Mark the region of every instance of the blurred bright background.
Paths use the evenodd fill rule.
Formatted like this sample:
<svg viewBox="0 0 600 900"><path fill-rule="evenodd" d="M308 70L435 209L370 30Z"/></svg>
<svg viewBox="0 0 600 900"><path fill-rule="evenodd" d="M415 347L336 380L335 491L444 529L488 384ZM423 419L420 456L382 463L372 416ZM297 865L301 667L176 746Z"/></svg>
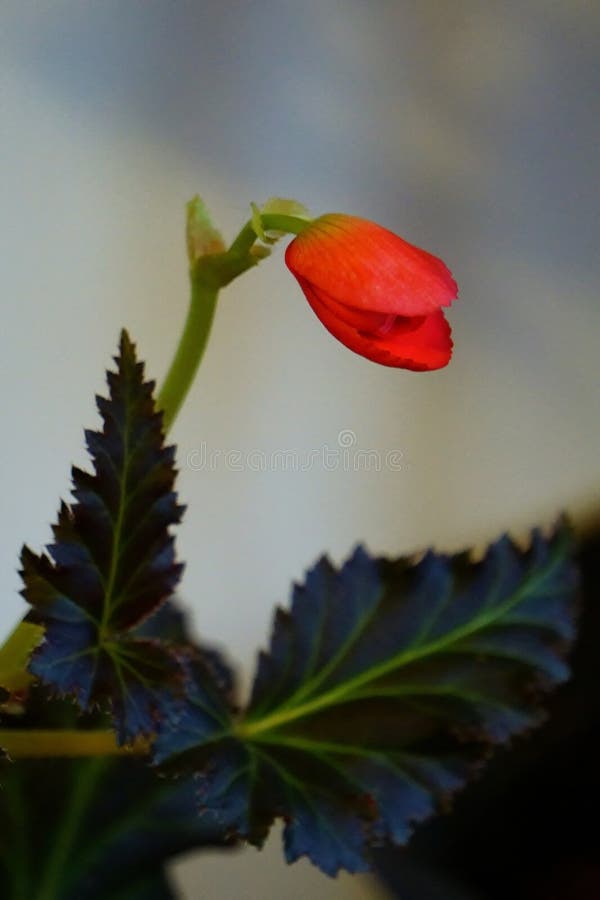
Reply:
<svg viewBox="0 0 600 900"><path fill-rule="evenodd" d="M3 529L0 547L1 627L6 633L25 607L18 596L17 557L23 539L37 549L47 542L59 496L67 495L70 463L83 464L82 428L97 423L93 403L123 325L130 330L153 378L162 378L178 337L187 303L183 204L198 191L229 238L248 216L248 203L277 195L296 197L316 213L341 210L374 219L446 260L460 284L461 296L450 313L456 354L448 369L422 376L378 367L348 352L325 332L284 267L282 250L223 294L201 375L172 433L179 447L180 493L188 507L178 545L187 565L182 591L202 638L226 647L248 684L258 647L265 644L274 603L286 603L290 584L324 550L340 561L359 539L376 552L406 553L430 544L449 550L551 521L565 508L582 525L598 505L599 455L598 149L598 47L600 7L584 0L405 2L398 0L221 0L102 0L4 0L0 9L0 156L2 317ZM185 900L384 897L370 878L329 880L305 863L284 867L277 833L264 853L204 854L176 865L174 876ZM279 450L304 459L312 451L341 451L333 468L317 463L299 472L268 463ZM353 463L367 449L384 461L379 471ZM232 469L222 459L237 450L245 463ZM217 453L213 468L201 462Z"/></svg>

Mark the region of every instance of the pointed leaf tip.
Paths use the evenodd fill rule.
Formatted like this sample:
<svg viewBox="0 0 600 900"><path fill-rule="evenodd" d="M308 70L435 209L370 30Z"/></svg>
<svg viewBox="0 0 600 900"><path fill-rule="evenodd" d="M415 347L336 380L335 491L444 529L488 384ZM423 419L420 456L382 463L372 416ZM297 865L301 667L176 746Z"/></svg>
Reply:
<svg viewBox="0 0 600 900"><path fill-rule="evenodd" d="M93 462L93 474L75 467L72 471L74 505L62 505L54 531L54 543L47 548L47 555L37 556L25 547L22 554L23 595L33 608L32 619L45 627L45 640L32 658L31 671L59 693L73 695L84 709L97 704L111 706L121 741L129 741L139 734L154 732L156 711L166 691L178 691L182 675L178 663L169 648L139 638L131 631L172 595L183 569L176 559L171 527L180 521L182 510L174 490L175 474L173 449L163 447L162 418L155 410L151 383L144 380L143 365L137 359L135 347L126 330L121 332L116 371L108 372L109 397L97 400L103 423L102 431L86 431L86 443Z"/></svg>

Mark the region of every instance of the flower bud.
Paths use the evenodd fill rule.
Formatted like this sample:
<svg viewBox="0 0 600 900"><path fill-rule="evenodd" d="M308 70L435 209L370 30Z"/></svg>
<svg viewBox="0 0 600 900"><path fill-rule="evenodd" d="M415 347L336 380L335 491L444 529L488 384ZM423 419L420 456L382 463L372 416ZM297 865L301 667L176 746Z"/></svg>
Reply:
<svg viewBox="0 0 600 900"><path fill-rule="evenodd" d="M330 333L351 350L379 364L419 371L433 370L446 366L452 354L451 330L441 309L450 305L457 295L457 286L449 270L441 260L373 222L348 215L334 213L324 215L312 221L288 246L285 258L287 266L297 279L312 309Z"/></svg>

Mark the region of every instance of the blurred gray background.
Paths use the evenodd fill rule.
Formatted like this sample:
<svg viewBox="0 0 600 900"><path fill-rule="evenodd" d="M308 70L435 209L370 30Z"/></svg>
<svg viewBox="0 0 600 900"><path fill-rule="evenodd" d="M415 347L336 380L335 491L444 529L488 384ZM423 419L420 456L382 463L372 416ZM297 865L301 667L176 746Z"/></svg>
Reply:
<svg viewBox="0 0 600 900"><path fill-rule="evenodd" d="M258 646L265 645L273 604L286 601L290 584L325 549L339 561L360 538L376 552L405 553L431 543L448 550L551 520L565 508L583 525L599 500L598 106L599 6L584 0L502 2L365 0L250 0L4 1L0 7L0 188L2 305L3 529L0 551L3 632L23 611L15 568L22 540L37 548L47 542L59 495L67 494L70 463L83 464L82 427L96 424L93 400L123 324L130 329L153 377L162 378L181 327L187 301L183 204L199 191L226 235L230 237L248 216L248 204L276 194L298 198L314 212L343 211L372 218L443 258L453 270L462 292L451 313L456 356L448 369L422 376L378 367L346 351L323 330L283 264L283 251L224 292L200 378L172 434L179 446L180 491L188 507L178 546L188 564L182 590L203 638L227 646L248 684ZM174 875L185 900L384 897L370 878L328 880L304 862L285 869L277 834L264 853L208 854L177 864ZM321 463L297 472L271 463L271 454L288 450L300 460L323 447L341 452L332 471ZM362 450L375 450L383 462L379 471L354 464ZM239 451L245 464L234 470L222 461L227 450ZM212 469L201 460L220 451Z"/></svg>

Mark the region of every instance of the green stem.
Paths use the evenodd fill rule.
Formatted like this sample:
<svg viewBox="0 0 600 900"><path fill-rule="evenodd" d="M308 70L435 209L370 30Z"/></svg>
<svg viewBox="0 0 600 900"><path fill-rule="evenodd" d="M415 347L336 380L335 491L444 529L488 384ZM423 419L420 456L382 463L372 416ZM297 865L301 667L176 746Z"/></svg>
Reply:
<svg viewBox="0 0 600 900"><path fill-rule="evenodd" d="M28 730L6 729L0 731L0 745L12 759L21 758L74 757L132 755L147 755L150 747L146 741L139 739L130 746L121 747L116 742L114 732L106 730L98 731L54 730Z"/></svg>
<svg viewBox="0 0 600 900"><path fill-rule="evenodd" d="M59 895L67 866L77 838L78 832L99 778L106 764L105 759L91 759L79 764L79 767L75 770L67 808L64 813L58 832L53 837L50 853L42 874L40 887L36 894L35 900L55 900Z"/></svg>
<svg viewBox="0 0 600 900"><path fill-rule="evenodd" d="M209 338L219 290L248 269L254 266L258 260L251 252L257 238L251 219L244 226L226 252L204 256L192 262L191 279L191 300L185 325L174 357L157 399L157 407L163 411L164 428L167 433L176 417L193 382ZM310 224L309 220L293 216L273 213L260 216L264 230L299 234Z"/></svg>
<svg viewBox="0 0 600 900"><path fill-rule="evenodd" d="M265 231L277 231L297 235L303 232L311 222L311 220L294 216L272 213L264 213L260 216L262 225ZM238 255L248 253L257 238L253 225L252 220L249 220L240 231L230 247L228 253Z"/></svg>
<svg viewBox="0 0 600 900"><path fill-rule="evenodd" d="M272 213L263 213L261 217L263 228L267 231L278 231L297 235L301 233L311 224L312 220L295 216Z"/></svg>
<svg viewBox="0 0 600 900"><path fill-rule="evenodd" d="M10 894L11 900L18 900L30 896L30 880L33 873L32 856L30 844L30 829L28 825L26 813L27 809L27 802L23 784L24 774L21 769L8 779L3 779L2 786L2 795L3 803L9 816L8 822L3 824L12 837L12 842L4 841L2 848L2 856L5 871L10 872L12 887Z"/></svg>
<svg viewBox="0 0 600 900"><path fill-rule="evenodd" d="M246 255L258 239L251 220L248 220L235 238L227 252L236 255Z"/></svg>
<svg viewBox="0 0 600 900"><path fill-rule="evenodd" d="M177 350L157 399L158 408L162 409L165 432L169 430L192 384L208 341L214 316L218 294L218 289L206 285L203 281L192 274L191 281L191 298L187 317Z"/></svg>

